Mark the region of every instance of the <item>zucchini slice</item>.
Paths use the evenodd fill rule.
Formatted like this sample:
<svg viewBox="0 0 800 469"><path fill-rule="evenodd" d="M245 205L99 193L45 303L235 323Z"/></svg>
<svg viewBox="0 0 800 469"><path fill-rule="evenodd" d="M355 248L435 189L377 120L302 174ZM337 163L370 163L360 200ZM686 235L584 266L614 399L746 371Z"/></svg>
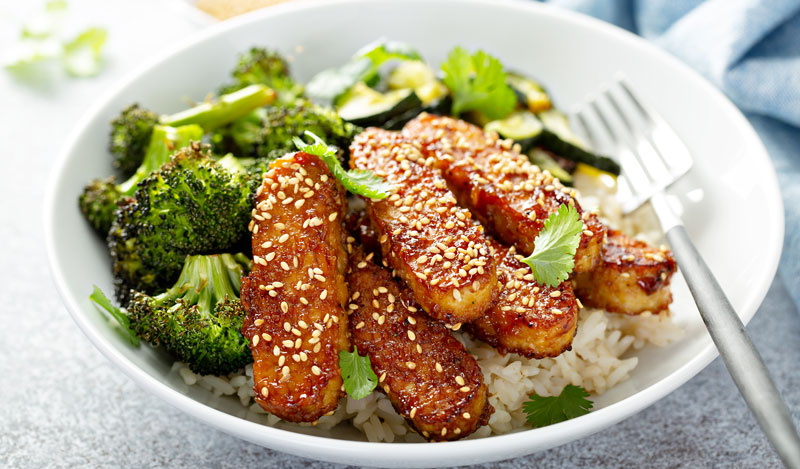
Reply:
<svg viewBox="0 0 800 469"><path fill-rule="evenodd" d="M536 113L547 110L552 108L552 103L550 98L543 87L538 83L517 73L508 72L506 81L515 93L520 104L532 112Z"/></svg>
<svg viewBox="0 0 800 469"><path fill-rule="evenodd" d="M507 118L487 123L483 128L488 131L495 131L503 137L512 139L519 143L524 153L535 147L539 147L563 158L588 165L612 174L616 176L620 174L620 165L610 158L593 153L584 149L583 144L571 130L566 116L557 110L551 109L535 114L526 110L514 112Z"/></svg>
<svg viewBox="0 0 800 469"><path fill-rule="evenodd" d="M428 65L421 61L405 61L397 64L388 76L387 83L389 90L395 90L408 88L412 88L425 106L433 102L441 99L448 94L448 89L440 81L436 79L434 72Z"/></svg>
<svg viewBox="0 0 800 469"><path fill-rule="evenodd" d="M553 159L549 153L539 148L533 148L526 153L530 161L544 171L545 170L549 171L551 175L559 179L564 184L570 186L573 184L573 176L563 168Z"/></svg>
<svg viewBox="0 0 800 469"><path fill-rule="evenodd" d="M403 89L381 93L367 86L364 82L359 82L351 88L349 92L343 97L337 110L340 117L345 120L360 126L382 126L393 118L422 107L422 102L413 89Z"/></svg>
<svg viewBox="0 0 800 469"><path fill-rule="evenodd" d="M535 115L528 111L518 111L512 113L506 118L489 122L484 126L484 130L496 132L504 138L510 138L521 144L529 142L532 143L539 138L544 129L543 123Z"/></svg>

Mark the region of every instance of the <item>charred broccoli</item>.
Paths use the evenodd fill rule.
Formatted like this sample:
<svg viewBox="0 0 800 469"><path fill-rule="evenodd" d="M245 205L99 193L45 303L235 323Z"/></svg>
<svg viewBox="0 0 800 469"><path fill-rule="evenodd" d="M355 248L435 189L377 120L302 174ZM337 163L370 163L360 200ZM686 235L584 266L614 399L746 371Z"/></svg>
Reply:
<svg viewBox="0 0 800 469"><path fill-rule="evenodd" d="M268 86L277 92L279 103L291 102L303 94L303 86L297 83L290 77L288 63L279 53L263 48L254 47L239 56L237 65L231 73L235 83L220 88L219 93L228 93L252 84L262 84Z"/></svg>
<svg viewBox="0 0 800 469"><path fill-rule="evenodd" d="M244 246L249 234L247 230L256 180L244 174L230 172L210 159L209 155L202 152L199 144L194 143L175 154L169 162L140 182L133 198L124 202L116 213L116 218L108 234L108 240L116 282L118 299L124 303L131 289L151 293L164 290L173 282L181 270L185 256L192 254L222 252Z"/></svg>
<svg viewBox="0 0 800 469"><path fill-rule="evenodd" d="M252 158L269 161L288 152L296 151L292 142L294 137L302 137L305 131L311 131L330 144L346 150L354 136L360 132L361 128L342 120L334 110L317 105L300 98L287 105L261 108L236 121L212 134L211 141L216 153L232 153L239 157Z"/></svg>
<svg viewBox="0 0 800 469"><path fill-rule="evenodd" d="M134 174L121 184L117 184L114 178L92 180L85 188L79 199L79 207L94 229L104 236L108 234L119 199L133 195L140 181L169 160L169 155L175 150L187 146L190 141L200 141L204 133L235 120L255 109L270 103L275 99L275 92L263 85L254 85L222 96L214 102L204 103L184 111L168 116L162 116L152 123L143 117L149 113L134 105L123 111L123 116L114 121L112 133L112 148L122 149L127 148L125 153L144 152L136 158L139 163ZM139 124L135 125L136 115L141 117ZM144 146L141 141L144 137L148 143ZM133 161L132 157L126 157L125 161Z"/></svg>
<svg viewBox="0 0 800 469"><path fill-rule="evenodd" d="M141 164L145 156L145 152L150 141L153 128L158 122L159 117L156 113L142 108L137 104L132 104L123 110L121 114L110 123L112 127L109 150L114 157L113 165L125 177L132 175Z"/></svg>
<svg viewBox="0 0 800 469"><path fill-rule="evenodd" d="M117 184L114 176L104 179L96 179L90 182L79 197L79 208L95 230L102 235L107 235L114 220L114 214L121 200L133 196L139 183L153 171L169 161L169 156L173 151L188 146L191 141L198 141L202 139L203 129L196 125L189 125L178 127L155 125L151 131L150 142L144 159L139 167L133 175L121 184Z"/></svg>
<svg viewBox="0 0 800 469"><path fill-rule="evenodd" d="M136 291L127 307L130 328L142 339L156 345L162 345L181 360L187 363L195 373L223 375L240 369L252 360L247 341L240 332L245 312L239 298L241 277L249 271L249 262L245 255L218 254L187 256L177 282L164 293L154 296Z"/></svg>
<svg viewBox="0 0 800 469"><path fill-rule="evenodd" d="M270 104L276 97L275 92L265 85L256 83L249 83L235 89L213 101L199 104L187 110L171 115L162 115L134 104L127 107L111 122L111 131L109 149L114 157L113 165L123 177L130 177L143 162L155 126L159 124L177 127L190 124L197 124L203 127L206 132L235 120L256 108Z"/></svg>

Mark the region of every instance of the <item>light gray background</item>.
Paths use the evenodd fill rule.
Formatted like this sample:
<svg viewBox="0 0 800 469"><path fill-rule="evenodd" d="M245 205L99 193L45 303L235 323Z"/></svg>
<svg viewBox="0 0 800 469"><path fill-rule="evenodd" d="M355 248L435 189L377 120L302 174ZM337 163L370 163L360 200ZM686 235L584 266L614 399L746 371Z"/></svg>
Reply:
<svg viewBox="0 0 800 469"><path fill-rule="evenodd" d="M252 445L203 425L139 389L93 348L69 317L52 284L43 247L42 226L43 187L66 136L91 101L165 43L175 41L200 28L174 2L70 0L72 26L99 24L110 30L105 71L94 79L80 80L60 79L31 86L0 72L0 225L0 435L0 467L310 467L329 468L338 466L298 458ZM780 464L743 402L719 358L694 379L644 412L590 437L528 457L482 466L496 468L593 466L598 467L731 467L776 467ZM765 301L748 329L796 417L800 416L800 318L782 283L777 277ZM0 2L0 55L15 36L26 6L4 0Z"/></svg>

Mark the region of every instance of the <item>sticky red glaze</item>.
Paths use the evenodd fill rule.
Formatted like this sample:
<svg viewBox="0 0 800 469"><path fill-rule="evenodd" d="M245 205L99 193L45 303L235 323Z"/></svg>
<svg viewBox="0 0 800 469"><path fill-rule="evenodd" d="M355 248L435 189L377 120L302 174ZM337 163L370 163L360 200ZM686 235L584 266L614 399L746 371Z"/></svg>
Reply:
<svg viewBox="0 0 800 469"><path fill-rule="evenodd" d="M554 357L571 348L571 344L576 330L578 313L578 306L570 281L564 282L556 287L542 286L535 281L529 267L518 259L513 247L509 248L491 239L491 248L497 264L499 291L498 297L494 305L486 311L483 317L467 326L467 330L476 337L492 345L500 351L517 353L530 358Z"/></svg>
<svg viewBox="0 0 800 469"><path fill-rule="evenodd" d="M249 339L254 361L255 400L267 411L286 420L298 422L314 421L336 408L341 394L342 381L338 353L348 347L346 316L343 309L348 294L343 274L347 260L342 241L345 195L343 188L330 174L326 165L316 156L302 153L285 156L275 161L266 175L256 199L251 226L254 259L253 270L242 282L241 297L247 313L241 333ZM289 373L282 374L285 366Z"/></svg>
<svg viewBox="0 0 800 469"><path fill-rule="evenodd" d="M563 204L573 204L582 217L586 228L575 256L575 272L589 271L599 260L599 248L604 235L604 228L593 214L583 212L575 197L574 190L564 187L559 181L529 162L527 157L514 150L510 140L500 140L496 133L485 133L480 128L461 120L423 113L405 126L401 134L418 144L424 157L440 170L462 206L469 208L477 219L498 239L506 244L515 246L519 252L528 255L533 251L535 238L543 228L545 219Z"/></svg>
<svg viewBox="0 0 800 469"><path fill-rule="evenodd" d="M347 279L352 297L349 308L350 313L349 322L353 344L361 353L369 356L373 370L379 378L379 386L387 395L398 413L406 418L409 424L429 440L449 440L461 438L468 435L487 422L493 408L488 402L488 393L479 365L465 348L440 322L432 320L422 312L409 290L394 280L389 272L368 259L360 247L352 247Z"/></svg>
<svg viewBox="0 0 800 469"><path fill-rule="evenodd" d="M601 264L591 272L576 276L575 281L577 295L586 305L605 309L612 312L628 314L639 314L646 311L657 313L667 310L672 298L670 290L671 277L676 272L676 262L669 251L658 249L642 241L632 239L617 230L609 229L607 239L602 248Z"/></svg>
<svg viewBox="0 0 800 469"><path fill-rule="evenodd" d="M354 168L371 170L393 184L395 189L391 197L381 200L366 199L366 211L378 236L384 258L411 289L417 301L430 316L450 324L464 323L475 319L492 303L496 274L481 227L474 225L470 211L460 207L439 172L421 160L419 150L396 133L370 127L357 136L351 146L350 165Z"/></svg>

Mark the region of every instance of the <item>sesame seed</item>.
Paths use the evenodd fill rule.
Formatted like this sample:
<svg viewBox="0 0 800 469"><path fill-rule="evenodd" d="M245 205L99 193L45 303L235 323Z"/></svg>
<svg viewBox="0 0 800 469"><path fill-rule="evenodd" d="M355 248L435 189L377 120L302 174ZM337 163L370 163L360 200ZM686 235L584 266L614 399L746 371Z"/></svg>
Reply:
<svg viewBox="0 0 800 469"><path fill-rule="evenodd" d="M262 338L266 341L271 341L272 339L271 335L265 332L266 333L262 333Z"/></svg>
<svg viewBox="0 0 800 469"><path fill-rule="evenodd" d="M435 364L435 368L437 372L441 373L443 370L443 369L442 365L438 362Z"/></svg>
<svg viewBox="0 0 800 469"><path fill-rule="evenodd" d="M313 349L314 354L315 353L318 353L320 351L321 347L321 343L317 343Z"/></svg>
<svg viewBox="0 0 800 469"><path fill-rule="evenodd" d="M459 291L460 290L453 290L453 297L454 297L456 301L461 301L461 295Z"/></svg>
<svg viewBox="0 0 800 469"><path fill-rule="evenodd" d="M252 338L252 342L253 346L257 346L259 342L260 338L260 336L256 335L255 334Z"/></svg>
<svg viewBox="0 0 800 469"><path fill-rule="evenodd" d="M358 329L359 329L365 326L365 323L362 321L358 323L355 328Z"/></svg>
<svg viewBox="0 0 800 469"><path fill-rule="evenodd" d="M463 386L465 385L465 381L463 377L459 376L457 376L456 375L455 380L459 386Z"/></svg>
<svg viewBox="0 0 800 469"><path fill-rule="evenodd" d="M289 348L293 348L294 346L294 344L292 340L283 340L282 343L285 347Z"/></svg>
<svg viewBox="0 0 800 469"><path fill-rule="evenodd" d="M337 218L338 214L337 212L333 212L335 213L331 213L328 218L330 222L332 222Z"/></svg>
<svg viewBox="0 0 800 469"><path fill-rule="evenodd" d="M470 387L468 386L464 386L458 389L462 392L468 392L470 391Z"/></svg>
<svg viewBox="0 0 800 469"><path fill-rule="evenodd" d="M283 260L280 264L280 265L282 269L287 271L291 269L290 268L288 264L284 261Z"/></svg>
<svg viewBox="0 0 800 469"><path fill-rule="evenodd" d="M283 376L287 376L290 372L290 370L288 366L284 365L281 370L281 372Z"/></svg>
<svg viewBox="0 0 800 469"><path fill-rule="evenodd" d="M555 298L557 298L561 296L561 291L556 290L556 291L551 292L549 296Z"/></svg>
<svg viewBox="0 0 800 469"><path fill-rule="evenodd" d="M278 243L284 243L287 239L288 241L289 235L285 233L286 234L281 235L278 241L280 242Z"/></svg>
<svg viewBox="0 0 800 469"><path fill-rule="evenodd" d="M413 370L414 369L416 368L416 363L409 361L405 363L408 368Z"/></svg>
<svg viewBox="0 0 800 469"><path fill-rule="evenodd" d="M291 331L291 333L298 337L302 335L301 331L295 328L292 328Z"/></svg>
<svg viewBox="0 0 800 469"><path fill-rule="evenodd" d="M314 375L319 376L321 375L321 370L318 366L314 365L315 366L312 366L311 370Z"/></svg>
<svg viewBox="0 0 800 469"><path fill-rule="evenodd" d="M414 339L415 341L416 336L414 332L410 330L408 330L407 333L409 340L413 341Z"/></svg>
<svg viewBox="0 0 800 469"><path fill-rule="evenodd" d="M470 419L471 416L470 413L466 412L465 411L462 415L463 418L466 419Z"/></svg>
<svg viewBox="0 0 800 469"><path fill-rule="evenodd" d="M269 391L267 387L262 387L260 391L262 396L266 398L269 394Z"/></svg>
<svg viewBox="0 0 800 469"><path fill-rule="evenodd" d="M381 383L386 379L387 373L385 372L383 372L379 378L379 382L381 382Z"/></svg>
<svg viewBox="0 0 800 469"><path fill-rule="evenodd" d="M288 313L288 308L289 310L288 303L284 301L283 303L282 301L280 306L283 313ZM287 324L289 323L284 323Z"/></svg>
<svg viewBox="0 0 800 469"><path fill-rule="evenodd" d="M328 294L327 290L323 290L320 295L320 299L323 300L325 300L327 298L327 294Z"/></svg>
<svg viewBox="0 0 800 469"><path fill-rule="evenodd" d="M254 321L254 325L257 326L261 326L264 322L264 320L262 319L257 319Z"/></svg>
<svg viewBox="0 0 800 469"><path fill-rule="evenodd" d="M410 410L409 417L413 419L416 414L418 408L414 407Z"/></svg>
<svg viewBox="0 0 800 469"><path fill-rule="evenodd" d="M276 344L273 349L273 353L275 356L279 356L280 354L280 349Z"/></svg>

